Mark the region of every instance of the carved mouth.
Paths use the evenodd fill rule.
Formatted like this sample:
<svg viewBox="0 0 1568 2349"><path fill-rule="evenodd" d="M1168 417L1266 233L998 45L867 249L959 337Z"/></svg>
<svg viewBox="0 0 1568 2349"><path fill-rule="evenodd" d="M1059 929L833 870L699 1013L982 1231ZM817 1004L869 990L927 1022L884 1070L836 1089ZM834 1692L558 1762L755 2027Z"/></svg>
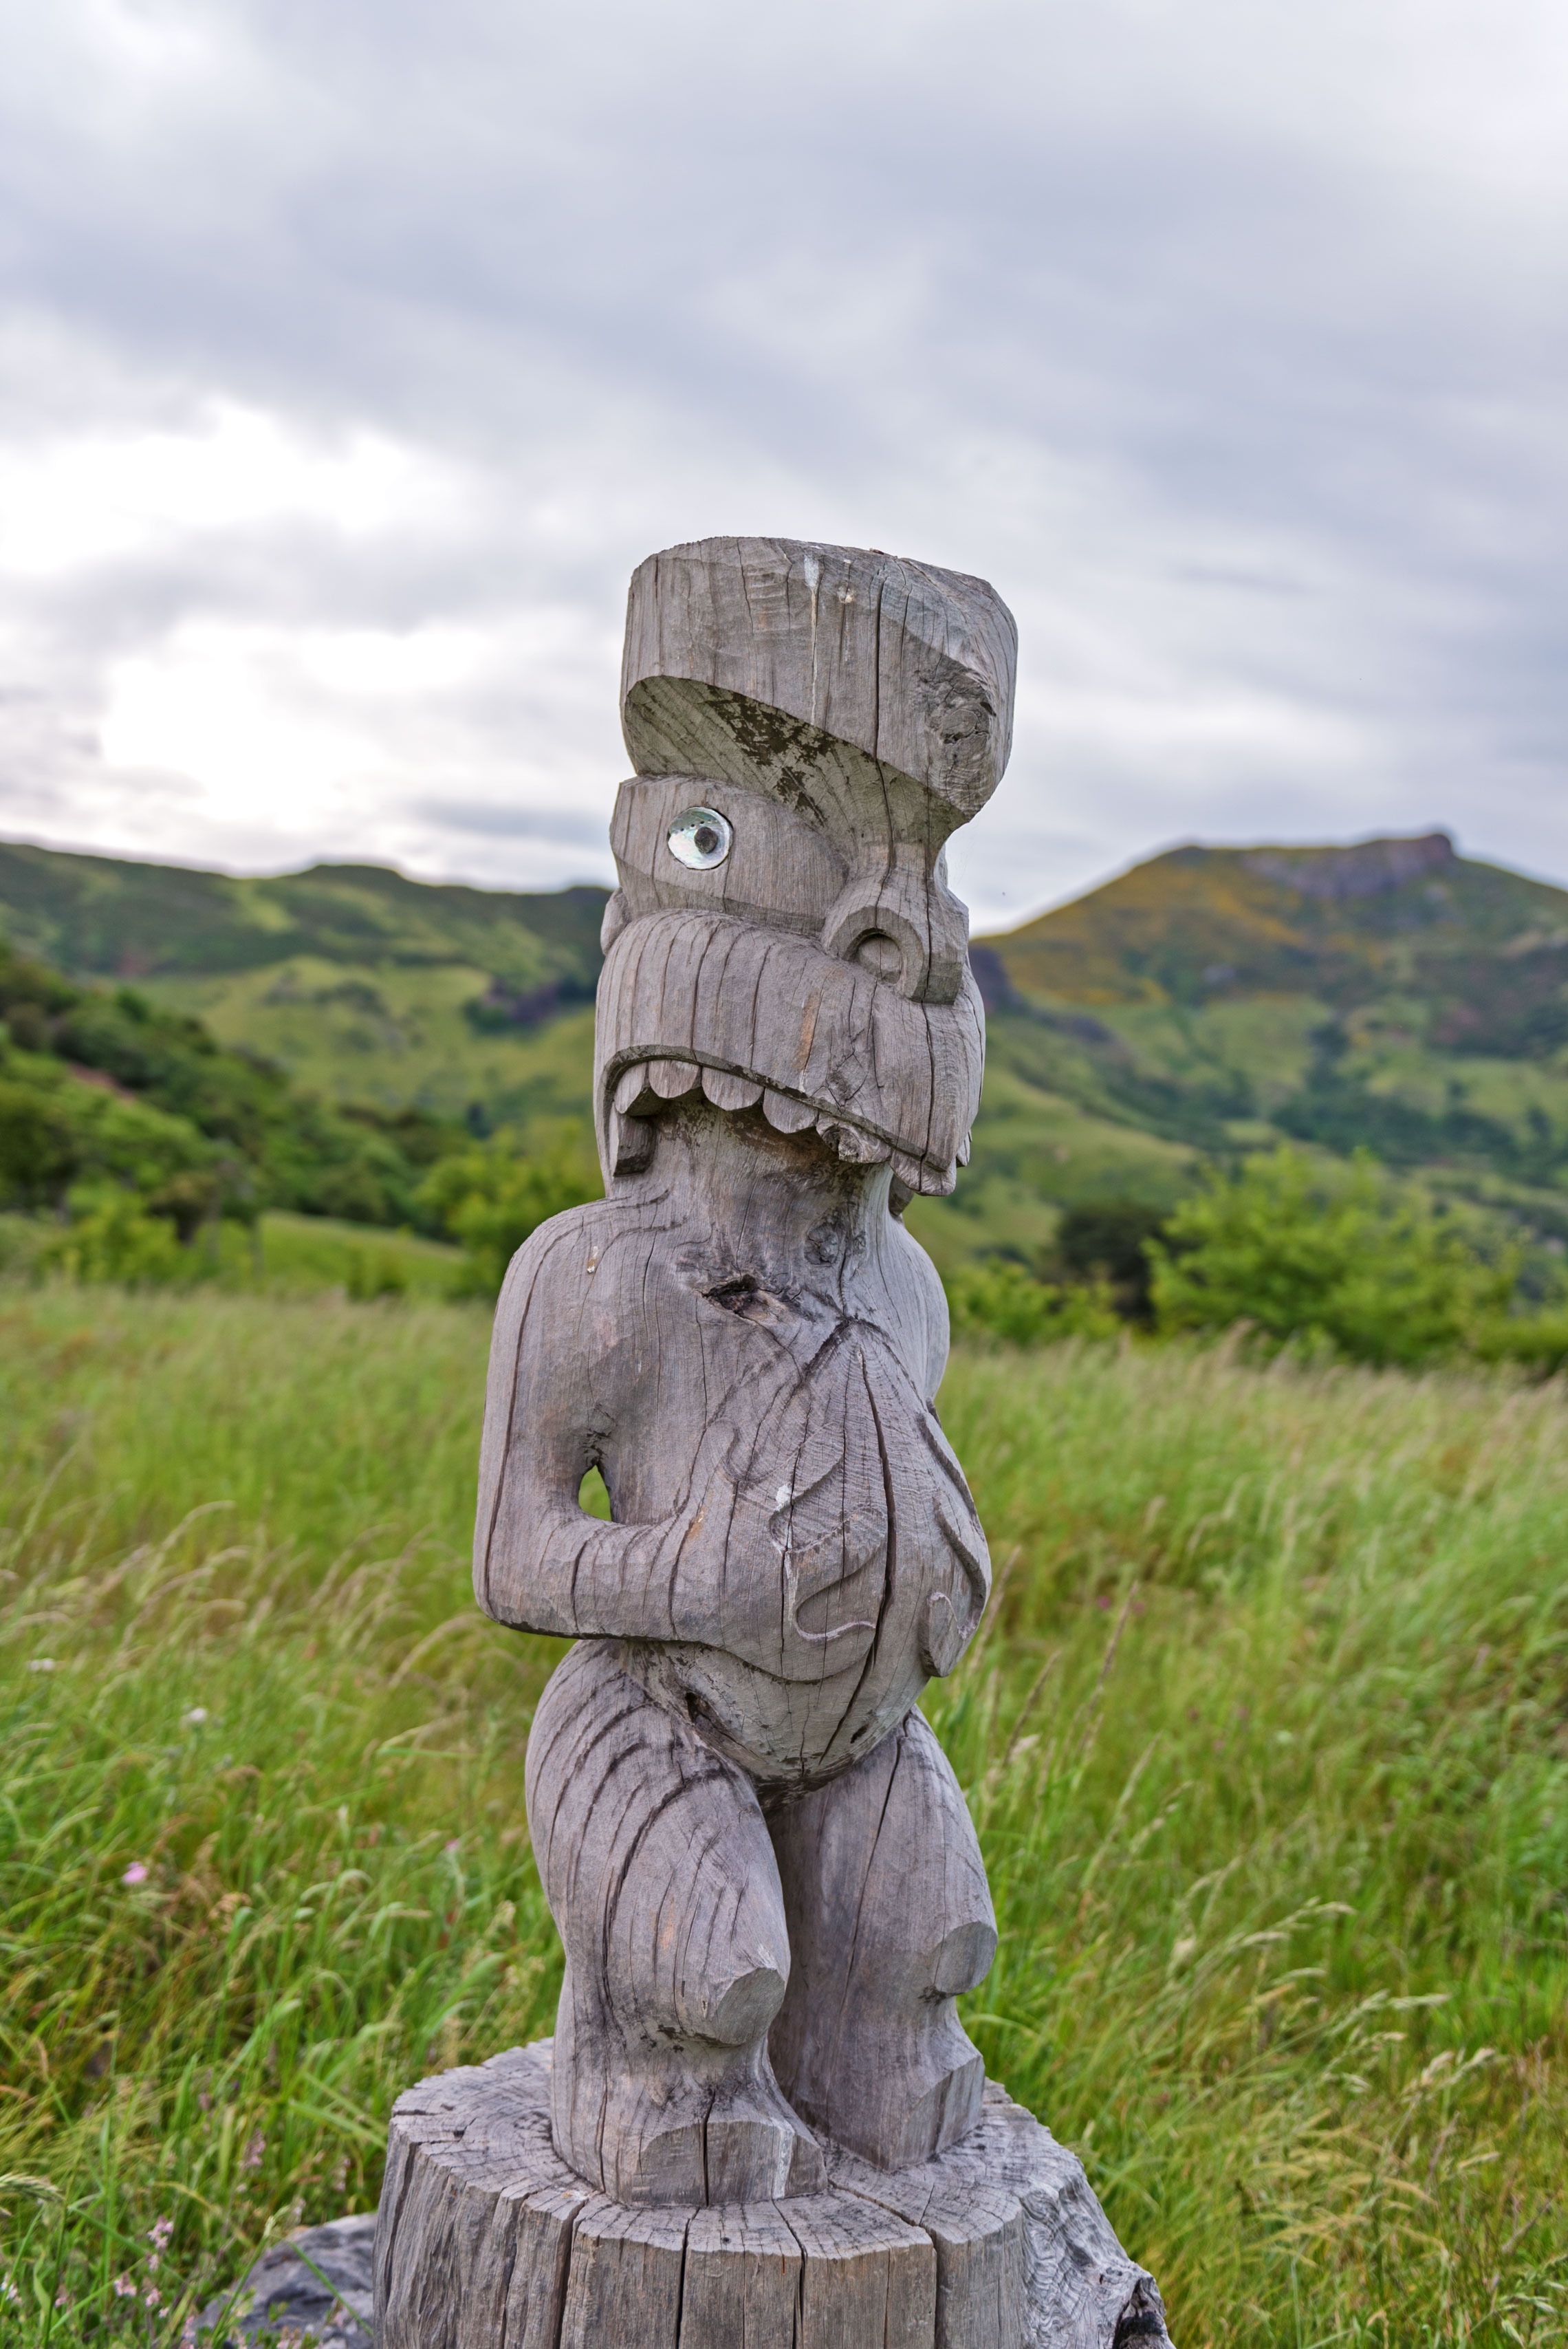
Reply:
<svg viewBox="0 0 1568 2349"><path fill-rule="evenodd" d="M942 1195L953 1189L953 1170L936 1167L903 1150L892 1137L837 1104L780 1089L745 1071L694 1058L624 1056L606 1075L613 1112L618 1120L648 1122L676 1102L701 1098L729 1115L758 1108L775 1131L792 1135L814 1130L843 1163L864 1166L890 1163L895 1178L912 1192ZM959 1166L968 1163L968 1137L956 1155Z"/></svg>

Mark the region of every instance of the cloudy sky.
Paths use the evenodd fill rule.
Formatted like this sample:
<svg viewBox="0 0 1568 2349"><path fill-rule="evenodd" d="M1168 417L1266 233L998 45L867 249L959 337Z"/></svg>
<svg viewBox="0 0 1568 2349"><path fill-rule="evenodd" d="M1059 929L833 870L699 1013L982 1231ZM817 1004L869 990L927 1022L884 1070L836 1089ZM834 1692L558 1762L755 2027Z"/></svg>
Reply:
<svg viewBox="0 0 1568 2349"><path fill-rule="evenodd" d="M1548 0L0 0L0 835L257 871L344 856L515 887L608 874L603 823L624 771L614 694L626 575L649 550L729 530L868 543L988 575L1017 613L1023 647L1015 761L996 801L955 846L954 874L983 924L1012 921L1173 840L1322 839L1447 825L1467 851L1568 880L1568 11Z"/></svg>

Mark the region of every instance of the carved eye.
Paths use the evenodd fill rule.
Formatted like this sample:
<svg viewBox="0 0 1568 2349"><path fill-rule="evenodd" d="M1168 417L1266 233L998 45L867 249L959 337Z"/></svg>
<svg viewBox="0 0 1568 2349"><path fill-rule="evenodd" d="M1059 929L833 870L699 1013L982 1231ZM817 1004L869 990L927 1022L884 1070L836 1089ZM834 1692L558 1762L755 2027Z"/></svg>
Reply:
<svg viewBox="0 0 1568 2349"><path fill-rule="evenodd" d="M686 868L710 869L723 863L730 852L733 837L732 826L722 814L707 807L693 807L678 815L668 831L667 843L672 855Z"/></svg>

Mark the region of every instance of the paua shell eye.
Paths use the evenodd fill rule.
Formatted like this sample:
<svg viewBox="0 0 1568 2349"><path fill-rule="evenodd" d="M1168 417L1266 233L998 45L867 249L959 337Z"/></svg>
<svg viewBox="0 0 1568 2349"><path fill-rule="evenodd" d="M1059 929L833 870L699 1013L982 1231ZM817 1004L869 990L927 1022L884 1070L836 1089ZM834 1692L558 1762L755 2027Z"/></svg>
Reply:
<svg viewBox="0 0 1568 2349"><path fill-rule="evenodd" d="M686 809L675 819L666 836L670 854L686 867L708 870L722 864L728 855L733 841L733 829L726 817L713 809L699 806Z"/></svg>

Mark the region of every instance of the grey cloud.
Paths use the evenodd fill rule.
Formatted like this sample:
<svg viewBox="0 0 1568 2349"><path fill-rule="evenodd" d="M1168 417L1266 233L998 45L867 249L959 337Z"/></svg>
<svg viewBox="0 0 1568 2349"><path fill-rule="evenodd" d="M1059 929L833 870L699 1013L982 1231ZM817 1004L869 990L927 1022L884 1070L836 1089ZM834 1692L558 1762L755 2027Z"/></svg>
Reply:
<svg viewBox="0 0 1568 2349"><path fill-rule="evenodd" d="M418 523L362 541L299 522L211 533L4 595L73 729L92 728L106 664L201 616L402 629L433 619L502 629L524 611L564 613L584 650L570 673L476 687L444 719L503 782L526 746L531 802L552 759L589 838L614 773L614 648L626 572L650 546L712 529L758 527L882 543L990 574L1023 620L1023 713L1013 777L954 858L980 913L1025 910L1173 833L1304 835L1449 820L1476 848L1568 871L1563 609L1564 189L1536 125L1533 203L1492 162L1485 110L1510 107L1436 25L1407 65L1387 0L1312 12L1202 0L1171 18L1129 5L924 7L513 11L492 0L146 6L139 21L173 42L166 67L108 65L88 16L64 1L51 27L14 5L30 85L0 131L8 217L5 428L15 440L191 416L212 396L261 405L304 433L376 427L470 471L484 492L457 535ZM486 830L413 774L397 815L445 870ZM1278 710L1226 735L1225 704ZM5 791L46 788L13 750ZM1549 40L1545 4L1512 15Z"/></svg>
<svg viewBox="0 0 1568 2349"><path fill-rule="evenodd" d="M539 842L573 852L588 852L601 866L608 861L604 848L604 823L602 815L576 814L570 812L432 797L407 802L405 812L411 820L433 830L449 830L489 839Z"/></svg>

